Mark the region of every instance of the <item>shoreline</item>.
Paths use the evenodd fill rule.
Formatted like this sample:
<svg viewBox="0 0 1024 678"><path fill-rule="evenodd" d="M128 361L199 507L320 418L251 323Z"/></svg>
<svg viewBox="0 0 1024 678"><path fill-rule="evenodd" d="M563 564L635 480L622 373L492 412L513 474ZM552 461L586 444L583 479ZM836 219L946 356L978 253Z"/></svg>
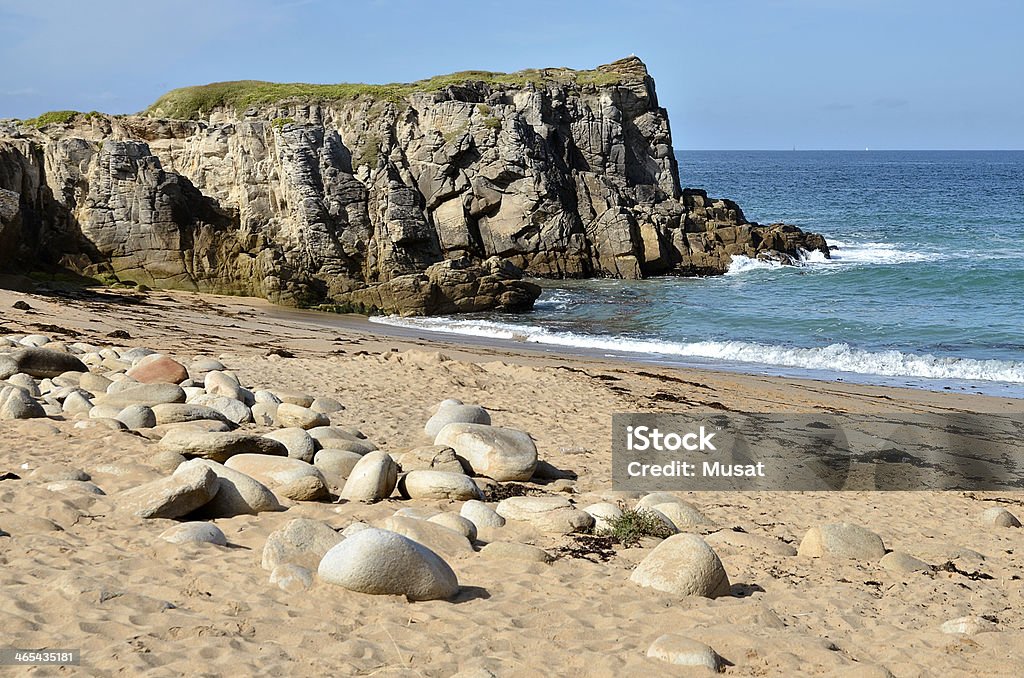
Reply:
<svg viewBox="0 0 1024 678"><path fill-rule="evenodd" d="M714 366L703 367L677 364L662 360L643 360L634 354L573 347L535 344L495 338L437 332L372 322L364 315L338 314L276 305L261 298L154 289L140 295L128 290L91 288L54 292L18 292L0 288L0 308L10 308L16 299L52 300L50 309L36 308L31 314L50 314L83 334L82 340L103 341L103 332L89 333L89 323L65 310L74 303L88 307L89 296L100 300L92 302L108 307L118 299L139 299L127 307L161 312L141 323L125 323L133 339L162 350L175 350L181 343L174 330L190 315L203 327L216 326L225 346L238 347L232 339L245 339L250 348L272 348L275 343L300 345L311 357L330 355L336 350L326 335L335 334L354 350L388 351L425 350L440 351L457 360L484 361L504 360L529 366L587 366L618 375L631 373L664 384L663 379L697 382L722 396L727 407L759 412L760 391L772 392L771 405L789 411L810 411L821 408L861 413L876 411L880 402L912 412L953 411L988 413L1020 413L1024 402L1017 398L956 391L936 391L918 388L735 371ZM270 335L272 327L285 330L284 341L251 342L254 336ZM19 317L9 314L0 325L17 322ZM222 327L224 317L235 321ZM201 308L206 317L194 315ZM238 333L224 331L237 327Z"/></svg>

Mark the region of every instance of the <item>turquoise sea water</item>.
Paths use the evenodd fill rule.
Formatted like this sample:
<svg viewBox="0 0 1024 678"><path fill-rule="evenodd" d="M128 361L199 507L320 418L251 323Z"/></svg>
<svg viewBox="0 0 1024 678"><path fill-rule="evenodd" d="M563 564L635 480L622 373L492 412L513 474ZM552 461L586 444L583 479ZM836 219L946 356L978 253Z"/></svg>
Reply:
<svg viewBox="0 0 1024 678"><path fill-rule="evenodd" d="M652 360L763 373L983 392L1024 398L1024 263L1020 249L1024 239L1024 152L677 152L682 184L737 200L749 219L761 222L786 221L824 234L834 249L831 261L812 255L798 267L738 259L725 277L694 279L667 277L638 281L544 281L545 291L532 314L380 321L442 331L517 339L527 342L642 354Z"/></svg>

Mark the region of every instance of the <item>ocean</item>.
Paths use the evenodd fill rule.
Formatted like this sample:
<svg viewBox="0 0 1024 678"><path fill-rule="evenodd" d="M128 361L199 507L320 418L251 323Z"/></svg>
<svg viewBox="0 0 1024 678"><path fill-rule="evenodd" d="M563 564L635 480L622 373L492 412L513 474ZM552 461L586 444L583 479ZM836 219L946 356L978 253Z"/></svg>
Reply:
<svg viewBox="0 0 1024 678"><path fill-rule="evenodd" d="M546 288L532 313L403 319L386 317L374 321L424 329L588 349L664 363L798 377L1024 397L1024 152L781 151L677 151L682 186L705 188L711 196L736 199L750 220L766 223L782 221L824 234L834 251L831 261L811 253L796 267L738 258L725 276L705 278L662 277L645 280L538 281Z"/></svg>

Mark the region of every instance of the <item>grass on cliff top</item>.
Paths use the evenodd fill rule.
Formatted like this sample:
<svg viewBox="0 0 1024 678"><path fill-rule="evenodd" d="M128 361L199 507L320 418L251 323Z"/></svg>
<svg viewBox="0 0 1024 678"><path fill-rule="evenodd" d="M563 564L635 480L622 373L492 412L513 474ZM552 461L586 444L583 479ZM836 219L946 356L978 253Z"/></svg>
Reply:
<svg viewBox="0 0 1024 678"><path fill-rule="evenodd" d="M172 90L161 97L145 111L146 115L176 119L199 119L220 108L230 108L240 112L254 105L269 104L291 99L334 101L366 97L398 103L414 93L435 91L469 82L477 82L514 87L524 87L528 85L563 84L609 86L621 84L626 78L637 77L639 60L629 58L592 70L578 71L564 68L552 69L529 69L513 73L500 73L485 71L465 71L431 78L411 83L371 84L328 84L278 83L250 80L215 83Z"/></svg>
<svg viewBox="0 0 1024 678"><path fill-rule="evenodd" d="M78 116L83 116L87 119L102 115L94 110L87 113L72 110L48 111L36 117L23 121L23 124L38 128L51 124L65 124L70 122Z"/></svg>

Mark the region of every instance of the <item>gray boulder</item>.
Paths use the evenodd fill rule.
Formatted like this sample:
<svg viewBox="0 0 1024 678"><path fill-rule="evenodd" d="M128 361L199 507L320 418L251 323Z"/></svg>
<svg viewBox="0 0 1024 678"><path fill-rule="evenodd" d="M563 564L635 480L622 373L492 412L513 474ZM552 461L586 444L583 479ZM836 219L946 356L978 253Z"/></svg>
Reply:
<svg viewBox="0 0 1024 678"><path fill-rule="evenodd" d="M697 534L681 533L667 538L651 551L638 565L630 576L630 580L638 585L678 596L701 596L711 598L728 595L731 587L723 565L715 552Z"/></svg>
<svg viewBox="0 0 1024 678"><path fill-rule="evenodd" d="M799 556L816 558L825 556L872 561L877 561L887 553L883 542L878 535L856 524L844 523L826 524L810 528L801 542L797 552Z"/></svg>
<svg viewBox="0 0 1024 678"><path fill-rule="evenodd" d="M0 420L13 420L45 417L46 413L42 406L36 401L24 390L15 386L5 386L0 391Z"/></svg>
<svg viewBox="0 0 1024 678"><path fill-rule="evenodd" d="M157 425L157 420L153 410L149 407L142 405L131 405L121 410L115 418L123 423L128 429L133 430L152 428Z"/></svg>
<svg viewBox="0 0 1024 678"><path fill-rule="evenodd" d="M478 405L448 404L442 403L435 414L429 419L424 428L425 434L430 440L434 440L442 429L449 424L456 423L468 423L490 425L491 421L489 413L482 407Z"/></svg>
<svg viewBox="0 0 1024 678"><path fill-rule="evenodd" d="M222 530L212 523L206 522L186 522L168 529L161 533L160 539L176 544L187 543L209 543L221 546L227 546L227 539Z"/></svg>
<svg viewBox="0 0 1024 678"><path fill-rule="evenodd" d="M593 526L594 518L586 512L576 509L567 499L560 497L530 496L519 496L505 499L498 503L495 511L507 520L528 522L544 532L564 534L586 530Z"/></svg>
<svg viewBox="0 0 1024 678"><path fill-rule="evenodd" d="M216 409L203 405L192 403L163 403L152 407L158 425L208 420L228 422L227 417Z"/></svg>
<svg viewBox="0 0 1024 678"><path fill-rule="evenodd" d="M270 456L262 454L239 454L231 457L224 463L227 467L248 475L265 484L278 495L301 501L315 500L324 497L328 494L328 485L321 472L314 466L300 460L283 456Z"/></svg>
<svg viewBox="0 0 1024 678"><path fill-rule="evenodd" d="M218 488L215 496L198 510L197 515L206 518L228 518L240 515L254 515L264 512L272 512L284 510L275 494L267 487L255 478L211 460L201 458L200 462L209 468L215 474Z"/></svg>
<svg viewBox="0 0 1024 678"><path fill-rule="evenodd" d="M471 478L463 474L450 473L441 471L425 470L415 470L403 475L398 483L398 490L404 498L418 499L467 500L480 498L480 490Z"/></svg>
<svg viewBox="0 0 1024 678"><path fill-rule="evenodd" d="M217 476L201 461L195 460L181 465L171 476L152 481L120 493L116 497L116 503L123 510L142 518L178 518L186 515L207 503L216 495L218 489Z"/></svg>
<svg viewBox="0 0 1024 678"><path fill-rule="evenodd" d="M163 403L185 403L185 394L181 387L174 384L157 383L153 384L139 384L126 381L124 382L114 382L113 385L124 384L121 390L101 395L94 399L95 405L112 406L122 409L132 405L142 405L150 407Z"/></svg>
<svg viewBox="0 0 1024 678"><path fill-rule="evenodd" d="M474 523L478 530L484 528L499 528L504 526L506 522L504 518L486 504L481 501L475 500L470 500L465 502L460 510L460 515Z"/></svg>
<svg viewBox="0 0 1024 678"><path fill-rule="evenodd" d="M308 463L313 462L316 451L316 442L303 428L294 427L281 429L269 433L264 436L284 444L287 449L289 457L302 460Z"/></svg>
<svg viewBox="0 0 1024 678"><path fill-rule="evenodd" d="M277 425L285 428L296 427L304 429L310 429L330 425L330 418L325 414L302 406L287 402L283 402L277 407L276 418Z"/></svg>
<svg viewBox="0 0 1024 678"><path fill-rule="evenodd" d="M349 536L325 554L318 567L318 575L324 582L340 586L356 592L381 595L405 595L410 601L446 599L453 597L459 590L458 580L451 568L440 556L414 541L396 533L368 527Z"/></svg>
<svg viewBox="0 0 1024 678"><path fill-rule="evenodd" d="M55 350L40 348L25 348L0 357L0 379L5 379L17 373L24 373L37 378L50 378L57 377L66 372L89 372L88 367L80 360L71 354Z"/></svg>
<svg viewBox="0 0 1024 678"><path fill-rule="evenodd" d="M500 482L530 480L537 464L537 449L529 434L517 430L470 423L453 423L446 426L437 434L434 444L450 446L473 474L489 477Z"/></svg>
<svg viewBox="0 0 1024 678"><path fill-rule="evenodd" d="M386 519L382 525L383 529L401 534L425 546L435 553L447 558L452 558L472 554L474 550L469 540L461 531L457 531L438 523L412 517L394 515Z"/></svg>
<svg viewBox="0 0 1024 678"><path fill-rule="evenodd" d="M250 454L287 456L287 448L280 442L254 434L239 432L206 432L185 426L168 431L159 443L162 449L176 452L186 457L200 457L222 462L238 454Z"/></svg>
<svg viewBox="0 0 1024 678"><path fill-rule="evenodd" d="M303 518L290 520L283 528L269 534L264 547L261 564L264 570L273 570L283 564L291 564L315 570L326 553L344 539L343 535L324 522Z"/></svg>
<svg viewBox="0 0 1024 678"><path fill-rule="evenodd" d="M340 494L341 498L351 501L374 502L389 497L396 487L397 481L397 466L392 458L387 453L380 451L373 451L362 457L353 468Z"/></svg>

